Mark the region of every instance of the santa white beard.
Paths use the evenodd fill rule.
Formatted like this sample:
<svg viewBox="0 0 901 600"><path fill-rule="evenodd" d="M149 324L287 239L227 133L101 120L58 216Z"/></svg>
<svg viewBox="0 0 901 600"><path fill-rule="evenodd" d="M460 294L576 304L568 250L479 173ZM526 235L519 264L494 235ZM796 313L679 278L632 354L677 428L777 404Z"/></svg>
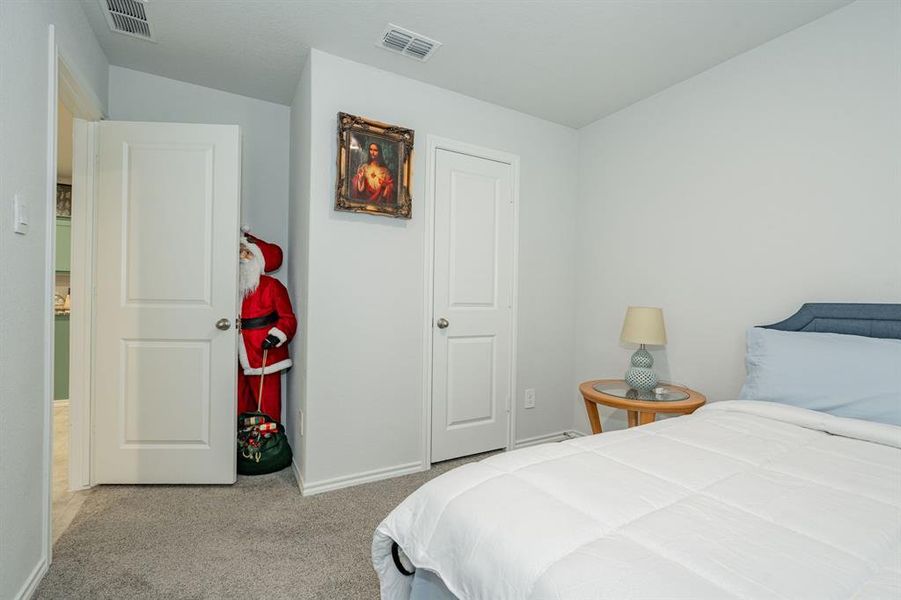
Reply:
<svg viewBox="0 0 901 600"><path fill-rule="evenodd" d="M258 286L262 270L259 259L253 258L251 259L244 259L240 260L239 269L239 288L242 294L242 298L247 296L254 292Z"/></svg>

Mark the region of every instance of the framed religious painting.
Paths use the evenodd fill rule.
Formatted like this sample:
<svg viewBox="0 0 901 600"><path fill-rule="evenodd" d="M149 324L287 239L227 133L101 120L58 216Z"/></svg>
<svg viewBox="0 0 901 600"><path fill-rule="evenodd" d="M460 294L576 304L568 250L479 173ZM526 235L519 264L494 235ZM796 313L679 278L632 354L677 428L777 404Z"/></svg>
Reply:
<svg viewBox="0 0 901 600"><path fill-rule="evenodd" d="M410 193L412 169L411 163L414 139L413 130L391 125L341 112L338 116L338 142L336 200L335 209L341 211L359 212L408 219L412 217L412 199Z"/></svg>

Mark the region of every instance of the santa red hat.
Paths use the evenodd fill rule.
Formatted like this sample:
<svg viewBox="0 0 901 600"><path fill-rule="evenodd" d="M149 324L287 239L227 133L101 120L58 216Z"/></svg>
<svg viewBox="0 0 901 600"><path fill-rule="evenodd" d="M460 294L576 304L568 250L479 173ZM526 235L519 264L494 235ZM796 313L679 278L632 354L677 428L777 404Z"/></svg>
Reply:
<svg viewBox="0 0 901 600"><path fill-rule="evenodd" d="M283 259L283 253L281 249L278 245L264 241L245 232L242 236L241 242L248 247L253 255L259 260L263 267L263 272L268 273L275 271L281 266Z"/></svg>

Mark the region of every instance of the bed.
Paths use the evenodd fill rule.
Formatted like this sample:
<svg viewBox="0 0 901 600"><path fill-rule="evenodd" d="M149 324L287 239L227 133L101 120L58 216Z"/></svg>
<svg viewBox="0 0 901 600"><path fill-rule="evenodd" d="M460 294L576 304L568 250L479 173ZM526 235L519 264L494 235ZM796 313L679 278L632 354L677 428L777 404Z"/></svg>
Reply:
<svg viewBox="0 0 901 600"><path fill-rule="evenodd" d="M756 399L712 403L693 414L648 425L514 451L462 466L429 482L401 503L378 527L373 538L372 557L384 600L467 599L739 598L901 598L901 426L839 415L789 404ZM886 341L895 353L901 336L901 305L806 304L795 316L765 328L777 332L815 332L858 340L866 337ZM892 382L879 400L901 403L901 390ZM901 362L892 369L877 368L887 382L896 381Z"/></svg>

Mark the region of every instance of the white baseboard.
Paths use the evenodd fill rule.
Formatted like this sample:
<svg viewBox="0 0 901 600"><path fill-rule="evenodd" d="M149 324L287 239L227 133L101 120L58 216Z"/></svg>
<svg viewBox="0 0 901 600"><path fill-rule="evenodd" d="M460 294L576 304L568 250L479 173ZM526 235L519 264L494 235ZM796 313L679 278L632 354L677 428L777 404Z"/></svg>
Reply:
<svg viewBox="0 0 901 600"><path fill-rule="evenodd" d="M414 473L428 469L420 461L409 463L348 475L312 482L305 482L300 476L299 470L295 468L295 472L303 497L343 488Z"/></svg>
<svg viewBox="0 0 901 600"><path fill-rule="evenodd" d="M302 474L297 464L295 458L297 457L292 457L291 468L300 491L303 496L304 483Z"/></svg>
<svg viewBox="0 0 901 600"><path fill-rule="evenodd" d="M46 557L42 557L23 585L18 594L13 597L17 600L30 600L36 591L38 586L48 571L48 566Z"/></svg>
<svg viewBox="0 0 901 600"><path fill-rule="evenodd" d="M305 482L296 462L292 460L292 469L302 495L309 496L339 489L428 470L429 466L419 462L414 462L388 467L312 482ZM528 438L516 441L513 447L517 449L549 442L557 442L586 435L578 430L566 430L549 434Z"/></svg>
<svg viewBox="0 0 901 600"><path fill-rule="evenodd" d="M518 440L514 443L514 448L517 449L541 444L545 443L558 442L575 437L580 437L584 435L582 432L575 430L566 430L562 431Z"/></svg>

